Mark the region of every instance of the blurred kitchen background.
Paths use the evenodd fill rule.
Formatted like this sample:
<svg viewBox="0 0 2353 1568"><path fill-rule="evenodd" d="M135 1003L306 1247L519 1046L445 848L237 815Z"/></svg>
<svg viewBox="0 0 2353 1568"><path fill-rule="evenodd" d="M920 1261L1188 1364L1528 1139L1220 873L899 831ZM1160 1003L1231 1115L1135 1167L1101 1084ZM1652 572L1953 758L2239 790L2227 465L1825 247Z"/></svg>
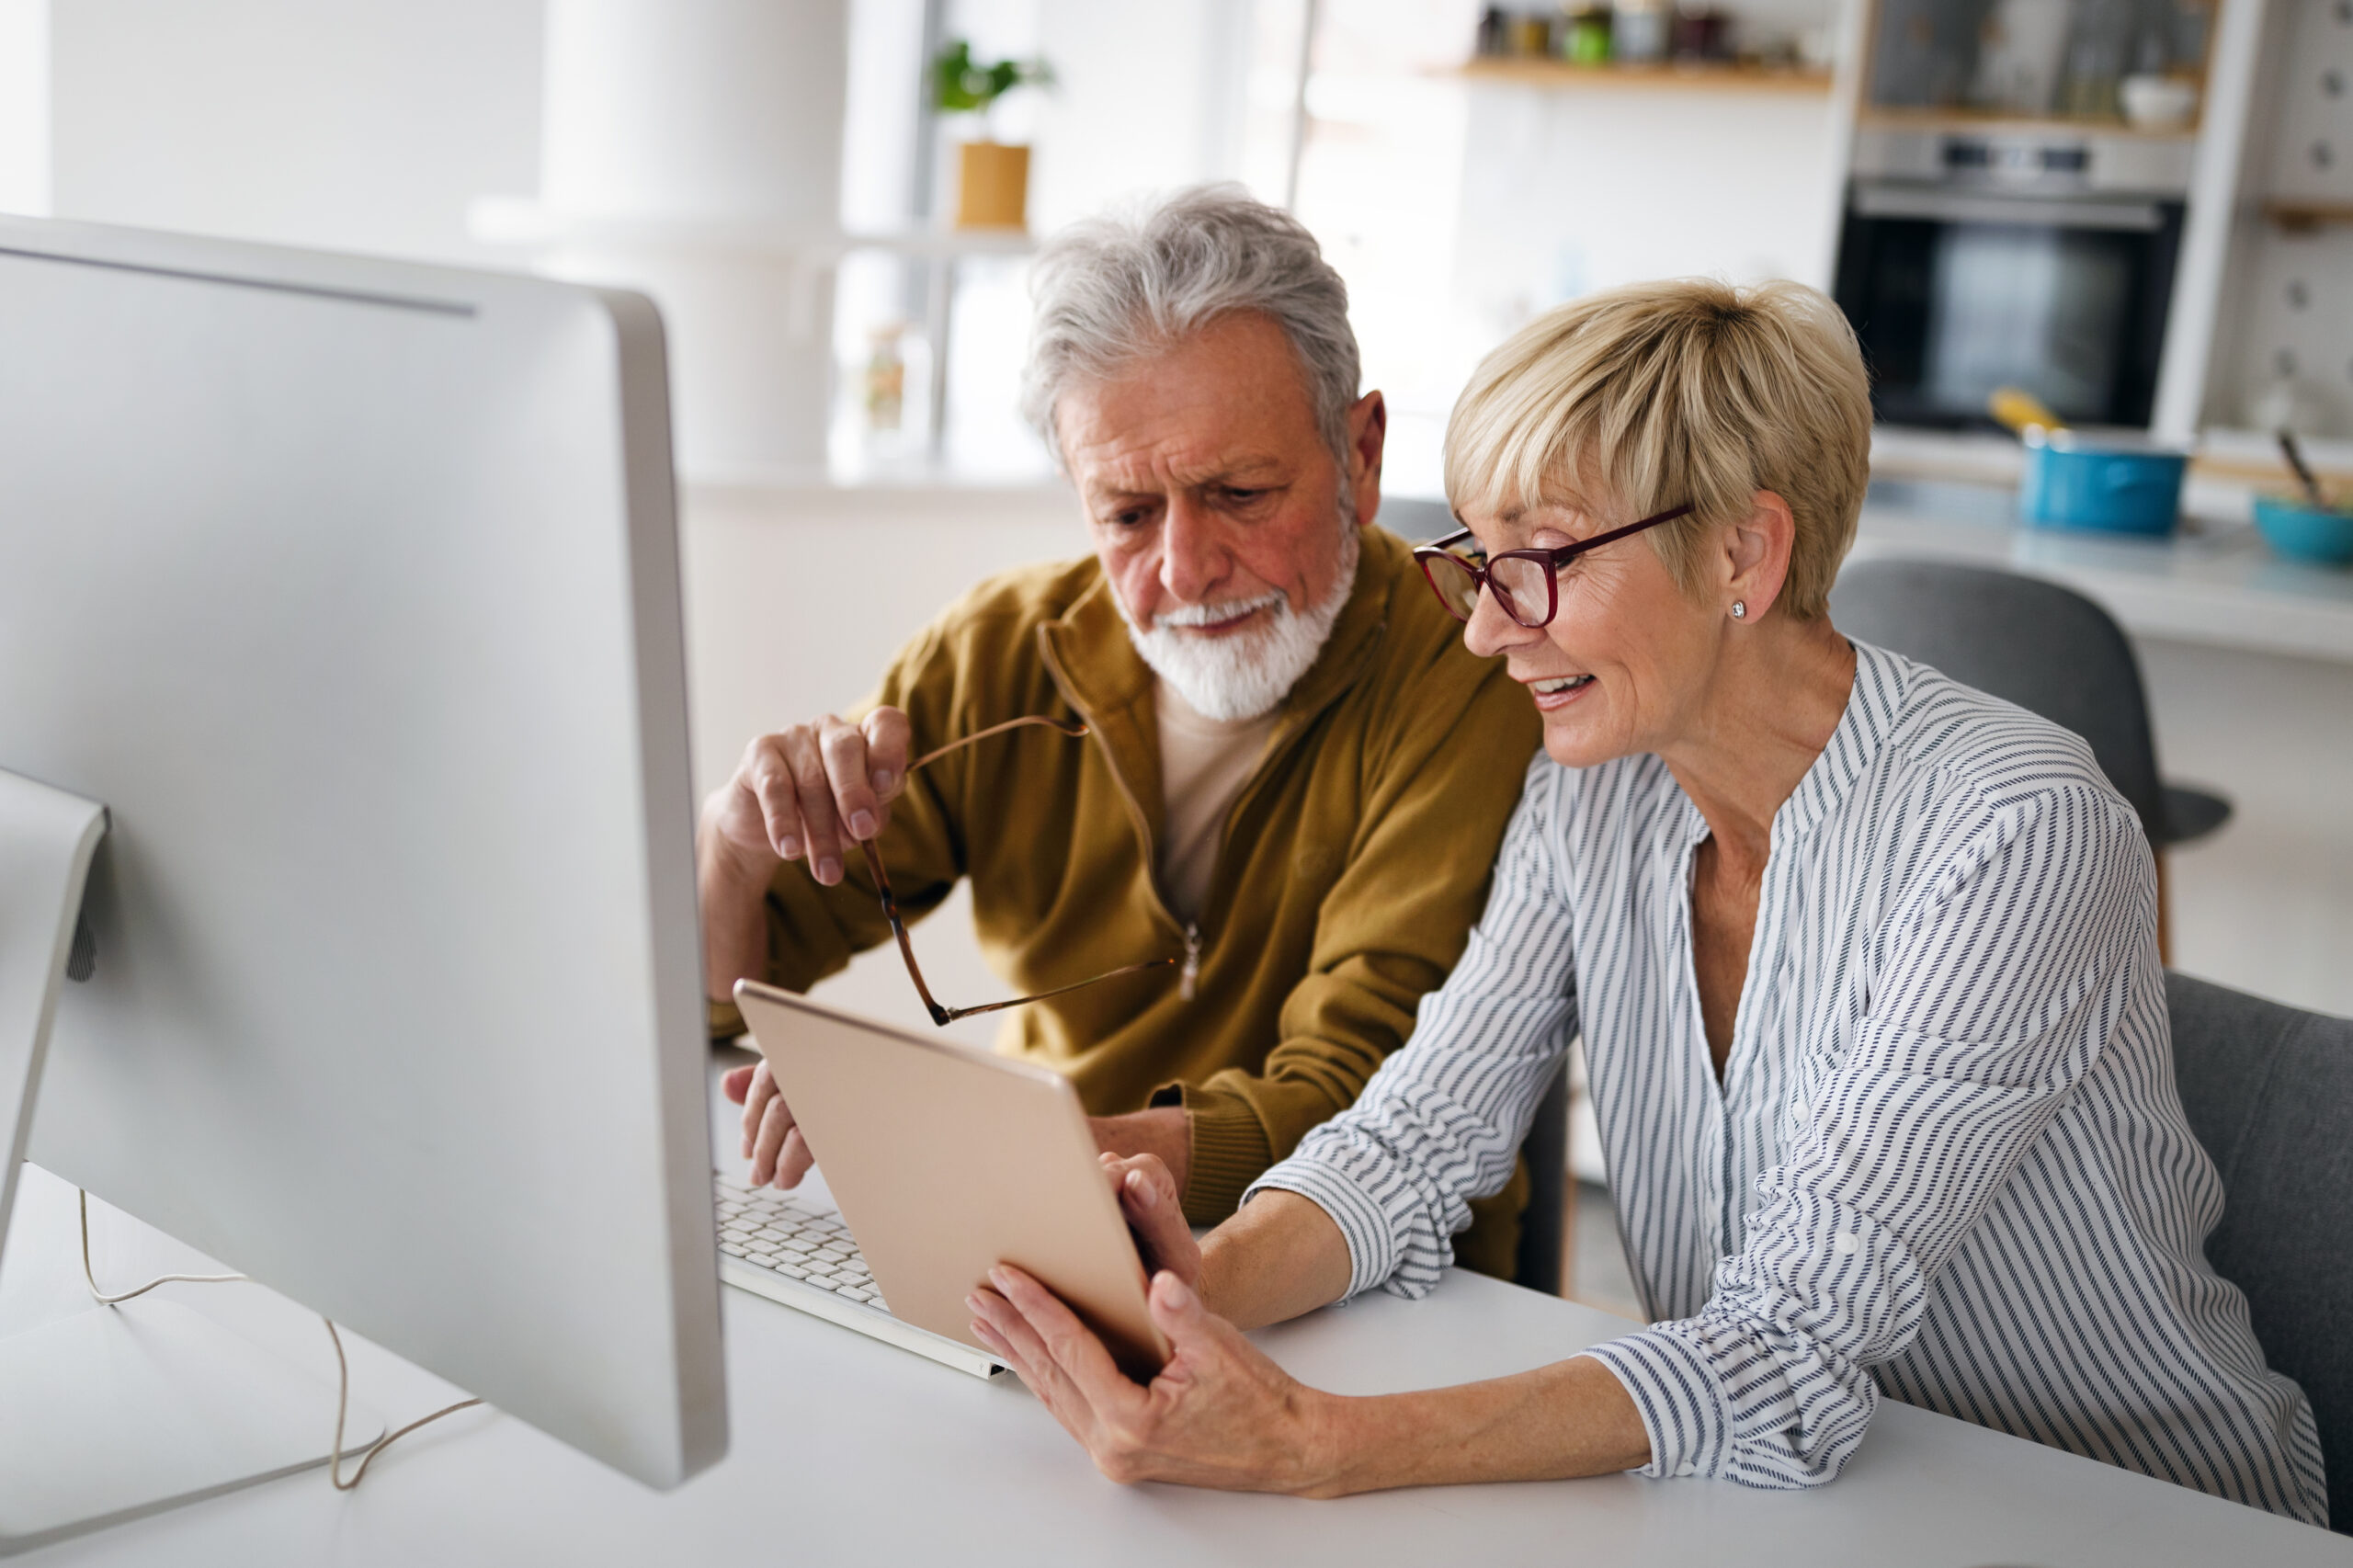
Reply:
<svg viewBox="0 0 2353 1568"><path fill-rule="evenodd" d="M1393 410L1384 520L1409 535L1437 531L1442 419L1475 358L1529 315L1597 288L1670 273L1798 278L1832 291L1863 335L1882 421L1859 558L1970 562L2065 584L2101 605L2131 635L2164 776L2229 805L2222 824L2165 850L2170 951L2177 967L2299 1006L2353 1014L2353 570L2288 558L2249 523L2256 496L2294 490L2274 433L2292 429L2325 483L2353 478L2353 0L1626 0L1615 9L1377 0L0 0L0 209L631 283L654 292L672 325L699 778L715 784L754 733L856 700L896 644L967 583L1006 564L1086 549L1074 506L1014 409L1034 237L1103 207L1197 181L1230 178L1300 214L1348 280L1368 375ZM2028 451L1986 412L2000 387L2030 392L2062 423L2192 454L2177 520L2146 538L2026 525L2017 495ZM834 983L853 1004L904 1016L904 982L887 962ZM954 910L926 926L926 964L972 966ZM1586 1293L1611 1301L1606 1206L1581 1267Z"/></svg>

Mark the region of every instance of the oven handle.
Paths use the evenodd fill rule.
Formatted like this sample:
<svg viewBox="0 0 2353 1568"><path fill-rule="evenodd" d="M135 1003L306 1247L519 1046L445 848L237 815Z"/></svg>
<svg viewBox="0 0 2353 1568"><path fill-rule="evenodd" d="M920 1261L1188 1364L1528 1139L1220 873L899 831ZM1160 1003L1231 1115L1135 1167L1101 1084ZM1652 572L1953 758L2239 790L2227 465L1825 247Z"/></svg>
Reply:
<svg viewBox="0 0 2353 1568"><path fill-rule="evenodd" d="M2163 228L2163 214L2157 203L2141 199L2065 199L1983 195L1891 185L1859 184L1854 190L1853 208L1859 217L1914 219L1950 222L2154 233Z"/></svg>

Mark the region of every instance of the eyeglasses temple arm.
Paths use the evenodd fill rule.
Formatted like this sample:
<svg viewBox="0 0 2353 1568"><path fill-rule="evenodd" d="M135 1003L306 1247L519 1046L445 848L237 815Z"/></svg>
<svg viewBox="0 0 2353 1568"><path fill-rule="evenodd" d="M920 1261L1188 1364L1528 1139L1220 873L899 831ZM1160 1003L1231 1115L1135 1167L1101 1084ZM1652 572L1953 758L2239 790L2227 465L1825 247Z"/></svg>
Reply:
<svg viewBox="0 0 2353 1568"><path fill-rule="evenodd" d="M935 1024L942 1027L959 1015L938 1002L929 992L912 949L911 941L900 913L882 862L870 841L860 840L858 846L876 885L883 909L913 984Z"/></svg>
<svg viewBox="0 0 2353 1568"><path fill-rule="evenodd" d="M910 765L907 771L911 774L940 757L977 742L1017 728L1035 725L1052 729L1071 738L1079 738L1090 733L1087 725L1081 721L1059 719L1042 715L1029 715L1013 719L981 730L941 746L919 757Z"/></svg>
<svg viewBox="0 0 2353 1568"><path fill-rule="evenodd" d="M1149 960L1127 966L1079 982L1045 992L970 1007L942 1007L937 1010L944 1016L938 1020L944 1023L1034 1003L1079 990L1110 979L1177 963L1178 960L1171 957Z"/></svg>

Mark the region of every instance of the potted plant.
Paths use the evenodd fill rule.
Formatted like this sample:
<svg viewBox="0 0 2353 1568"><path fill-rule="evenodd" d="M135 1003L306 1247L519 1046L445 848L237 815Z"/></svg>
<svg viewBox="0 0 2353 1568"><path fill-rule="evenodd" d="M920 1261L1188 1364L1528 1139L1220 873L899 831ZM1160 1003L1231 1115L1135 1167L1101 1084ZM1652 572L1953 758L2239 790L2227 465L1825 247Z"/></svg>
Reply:
<svg viewBox="0 0 2353 1568"><path fill-rule="evenodd" d="M1001 143L989 135L988 118L995 104L1017 86L1050 84L1053 77L1044 60L1001 60L986 65L973 61L968 40L949 40L934 62L933 75L934 106L941 115L974 114L980 117L982 136L960 143L956 228L1025 228L1029 147Z"/></svg>

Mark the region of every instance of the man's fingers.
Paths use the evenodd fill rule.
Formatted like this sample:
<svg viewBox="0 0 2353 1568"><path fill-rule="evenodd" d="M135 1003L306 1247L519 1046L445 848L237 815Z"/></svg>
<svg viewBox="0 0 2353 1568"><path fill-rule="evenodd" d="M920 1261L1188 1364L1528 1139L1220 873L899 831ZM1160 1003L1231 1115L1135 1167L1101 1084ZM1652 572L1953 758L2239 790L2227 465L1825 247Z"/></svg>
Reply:
<svg viewBox="0 0 2353 1568"><path fill-rule="evenodd" d="M838 818L852 840L871 840L881 832L886 810L870 781L868 741L863 731L830 716L822 724L819 744Z"/></svg>
<svg viewBox="0 0 2353 1568"><path fill-rule="evenodd" d="M729 1070L722 1078L722 1090L728 1101L739 1105L745 1104L755 1069L750 1065Z"/></svg>
<svg viewBox="0 0 2353 1568"><path fill-rule="evenodd" d="M745 780L757 805L767 844L780 858L790 860L801 858L807 845L793 772L781 736L767 736L756 744Z"/></svg>
<svg viewBox="0 0 2353 1568"><path fill-rule="evenodd" d="M763 1060L753 1067L741 1101L745 1108L742 1120L744 1158L750 1158L769 1101L777 1096L778 1092L768 1064Z"/></svg>
<svg viewBox="0 0 2353 1568"><path fill-rule="evenodd" d="M904 710L888 706L876 709L864 719L859 726L866 739L869 784L886 808L903 786L912 754L912 725Z"/></svg>
<svg viewBox="0 0 2353 1568"><path fill-rule="evenodd" d="M764 1186L773 1179L787 1137L795 1128L784 1100L779 1097L771 1100L761 1120L752 1153L751 1184L755 1187Z"/></svg>
<svg viewBox="0 0 2353 1568"><path fill-rule="evenodd" d="M782 1146L774 1182L778 1187L790 1189L797 1187L814 1165L814 1157L806 1142L804 1132L796 1124L787 1136Z"/></svg>
<svg viewBox="0 0 2353 1568"><path fill-rule="evenodd" d="M780 736L792 777L811 869L821 885L831 886L840 882L843 872L843 846L824 762L813 732L798 727Z"/></svg>

